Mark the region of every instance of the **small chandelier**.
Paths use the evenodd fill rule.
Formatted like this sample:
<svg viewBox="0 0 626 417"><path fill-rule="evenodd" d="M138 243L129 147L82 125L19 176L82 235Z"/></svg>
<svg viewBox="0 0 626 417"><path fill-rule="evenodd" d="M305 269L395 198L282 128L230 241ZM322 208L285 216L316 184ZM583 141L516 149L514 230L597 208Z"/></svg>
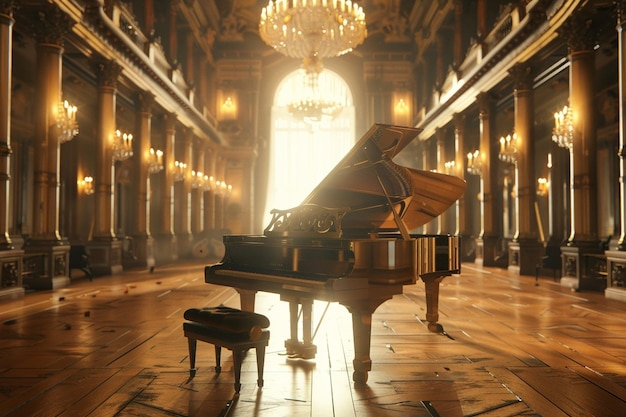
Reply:
<svg viewBox="0 0 626 417"><path fill-rule="evenodd" d="M453 160L449 161L446 161L444 164L444 170L447 175L451 175L454 173L455 169L455 161Z"/></svg>
<svg viewBox="0 0 626 417"><path fill-rule="evenodd" d="M212 191L215 185L215 180L213 176L204 175L204 177L202 185L202 190L205 191Z"/></svg>
<svg viewBox="0 0 626 417"><path fill-rule="evenodd" d="M113 161L123 161L133 156L132 144L133 136L132 134L124 133L117 129L113 138Z"/></svg>
<svg viewBox="0 0 626 417"><path fill-rule="evenodd" d="M549 180L544 177L541 177L537 179L537 189L536 194L539 196L543 196L541 197L548 195L550 184Z"/></svg>
<svg viewBox="0 0 626 417"><path fill-rule="evenodd" d="M184 180L186 175L187 164L183 162L177 161L175 161L174 167L173 178L175 182L179 182Z"/></svg>
<svg viewBox="0 0 626 417"><path fill-rule="evenodd" d="M343 109L343 105L338 101L323 98L319 91L319 72L316 70L312 70L305 69L304 77L303 96L291 102L287 106L288 111L295 119L311 123L316 123L325 120L332 120L341 113Z"/></svg>
<svg viewBox="0 0 626 417"><path fill-rule="evenodd" d="M259 26L259 33L262 40L279 52L289 57L304 59L308 57L316 57L320 59L339 56L351 51L355 47L363 43L367 34L365 18L362 8L350 0L270 0L268 4L262 11Z"/></svg>
<svg viewBox="0 0 626 417"><path fill-rule="evenodd" d="M574 132L572 116L572 110L565 105L562 110L554 114L555 124L553 131L552 140L560 147L571 150L573 146L573 134Z"/></svg>
<svg viewBox="0 0 626 417"><path fill-rule="evenodd" d="M65 143L70 141L79 133L78 124L76 120L77 107L71 104L66 100L58 103L58 107L56 121L57 128L59 129L58 139L60 143Z"/></svg>
<svg viewBox="0 0 626 417"><path fill-rule="evenodd" d="M197 172L193 169L191 172L191 188L194 189L199 189L197 188L203 189L206 176L201 172Z"/></svg>
<svg viewBox="0 0 626 417"><path fill-rule="evenodd" d="M467 172L472 175L482 176L482 161L479 149L474 151L467 154Z"/></svg>
<svg viewBox="0 0 626 417"><path fill-rule="evenodd" d="M499 141L500 143L500 150L498 155L500 160L507 163L515 164L517 160L517 136L514 132L513 135L509 135L501 137Z"/></svg>
<svg viewBox="0 0 626 417"><path fill-rule="evenodd" d="M94 188L93 177L89 176L85 176L82 180L78 180L77 182L78 190L85 195L91 195L95 192Z"/></svg>
<svg viewBox="0 0 626 417"><path fill-rule="evenodd" d="M154 148L150 148L150 151L148 163L148 172L151 174L156 174L164 169L163 160L163 152L160 150L155 150Z"/></svg>

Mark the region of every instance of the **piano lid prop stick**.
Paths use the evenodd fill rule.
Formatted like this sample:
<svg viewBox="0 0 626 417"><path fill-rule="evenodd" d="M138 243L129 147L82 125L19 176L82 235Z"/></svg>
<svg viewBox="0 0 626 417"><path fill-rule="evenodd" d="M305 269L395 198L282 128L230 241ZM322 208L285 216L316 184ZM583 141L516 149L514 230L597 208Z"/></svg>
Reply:
<svg viewBox="0 0 626 417"><path fill-rule="evenodd" d="M410 235L404 223L395 209L393 205L386 189L379 175L377 173L376 177L387 200L389 207L390 211L393 213L394 219L404 240L410 240Z"/></svg>
<svg viewBox="0 0 626 417"><path fill-rule="evenodd" d="M319 321L313 334L311 338L311 342L314 340L317 333L325 316L327 311L328 311L330 305L330 301L328 301L326 306Z"/></svg>

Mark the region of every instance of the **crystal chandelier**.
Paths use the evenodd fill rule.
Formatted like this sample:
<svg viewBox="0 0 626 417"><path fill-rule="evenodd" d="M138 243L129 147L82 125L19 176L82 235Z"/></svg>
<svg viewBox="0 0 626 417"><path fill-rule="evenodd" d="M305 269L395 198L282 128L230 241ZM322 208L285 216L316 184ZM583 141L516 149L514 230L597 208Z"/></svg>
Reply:
<svg viewBox="0 0 626 417"><path fill-rule="evenodd" d="M289 113L297 119L310 123L315 123L336 117L342 110L341 104L336 101L322 98L318 86L319 75L323 68L322 59L343 55L364 42L367 35L365 16L361 7L350 0L270 0L267 6L263 8L259 25L259 34L264 42L286 56L301 59L304 72L304 95L288 104Z"/></svg>
<svg viewBox="0 0 626 417"><path fill-rule="evenodd" d="M472 175L476 175L481 176L482 174L482 161L479 149L474 151L467 154L467 172Z"/></svg>
<svg viewBox="0 0 626 417"><path fill-rule="evenodd" d="M74 136L78 134L78 124L76 120L77 107L72 105L66 100L59 103L58 106L56 122L59 132L58 139L60 143L65 143L71 141Z"/></svg>
<svg viewBox="0 0 626 417"><path fill-rule="evenodd" d="M133 138L133 134L124 133L117 129L113 138L113 161L123 161L133 156L132 142Z"/></svg>
<svg viewBox="0 0 626 417"><path fill-rule="evenodd" d="M499 159L504 162L512 164L515 164L517 160L517 136L514 132L513 135L508 135L505 137L501 137L499 141L500 143Z"/></svg>
<svg viewBox="0 0 626 417"><path fill-rule="evenodd" d="M572 110L565 105L562 110L554 114L555 122L555 126L553 130L552 140L560 147L571 150L573 146L573 134L574 132L572 116Z"/></svg>
<svg viewBox="0 0 626 417"><path fill-rule="evenodd" d="M163 152L160 150L155 150L154 148L150 148L150 151L148 163L148 172L151 174L156 174L164 169L163 160Z"/></svg>
<svg viewBox="0 0 626 417"><path fill-rule="evenodd" d="M354 48L364 42L367 33L364 13L362 8L350 0L270 0L267 6L263 8L259 25L259 33L262 40L279 52L289 57L303 59L313 57L320 59L339 56L349 52Z"/></svg>
<svg viewBox="0 0 626 417"><path fill-rule="evenodd" d="M287 109L292 116L298 120L304 121L308 123L316 123L325 120L331 120L340 114L343 109L343 105L338 101L323 98L319 91L319 72L306 72L306 69L303 80L304 84L303 96L291 102L287 105Z"/></svg>

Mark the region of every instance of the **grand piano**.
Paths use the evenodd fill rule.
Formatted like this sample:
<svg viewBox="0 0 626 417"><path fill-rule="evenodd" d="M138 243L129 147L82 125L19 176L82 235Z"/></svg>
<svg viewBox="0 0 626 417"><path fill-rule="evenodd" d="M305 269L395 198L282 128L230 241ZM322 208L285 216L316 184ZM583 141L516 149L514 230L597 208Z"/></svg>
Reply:
<svg viewBox="0 0 626 417"><path fill-rule="evenodd" d="M394 157L419 135L420 130L415 128L375 124L298 207L286 210L271 210L272 218L262 235L224 235L225 252L222 261L205 269L205 282L232 287L239 292L242 310L253 311L256 291L262 291L280 294L281 300L289 302L291 338L285 341L286 354L307 359L315 357L317 347L313 344L312 313L313 299L341 303L351 312L355 353L353 379L356 385L365 383L371 368L370 347L372 313L384 302L402 291L404 285L415 284L418 278L424 280L427 306L426 319L430 331L442 332L438 320L439 284L444 277L460 272L460 242L456 235L415 235L409 231L436 218L454 203L464 192L465 182L457 177L405 167L393 162ZM297 335L302 319L302 341Z"/></svg>

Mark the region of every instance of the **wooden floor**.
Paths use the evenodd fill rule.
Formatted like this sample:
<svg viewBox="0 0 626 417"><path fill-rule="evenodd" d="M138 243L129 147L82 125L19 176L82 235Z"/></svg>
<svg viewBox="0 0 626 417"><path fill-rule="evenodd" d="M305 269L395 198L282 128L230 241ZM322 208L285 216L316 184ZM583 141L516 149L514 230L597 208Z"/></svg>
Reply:
<svg viewBox="0 0 626 417"><path fill-rule="evenodd" d="M547 278L541 278L536 287L534 277L518 277L499 269L482 268L464 263L462 275L445 278L440 295L441 322L446 334L430 333L423 322L425 309L422 283L405 288L405 293L383 304L375 313L372 325L372 370L366 387L355 387L352 382L352 337L350 315L342 305L331 304L314 339L319 351L315 360L290 359L283 355L284 340L288 338L287 306L274 294L258 294L256 310L271 318L271 337L265 364L265 386L258 390L255 357L249 353L244 362L241 396L234 397L231 354L224 352L222 374L215 374L213 346L198 343L198 373L190 381L187 343L182 333L183 312L188 308L222 304L238 307L238 297L233 289L204 284L203 263L157 268L154 272L130 271L116 276L75 280L67 289L27 294L23 299L0 301L0 416L269 416L273 417L472 416L626 416L626 304L606 299L599 293L572 292ZM321 318L327 303L315 303L315 317Z"/></svg>

